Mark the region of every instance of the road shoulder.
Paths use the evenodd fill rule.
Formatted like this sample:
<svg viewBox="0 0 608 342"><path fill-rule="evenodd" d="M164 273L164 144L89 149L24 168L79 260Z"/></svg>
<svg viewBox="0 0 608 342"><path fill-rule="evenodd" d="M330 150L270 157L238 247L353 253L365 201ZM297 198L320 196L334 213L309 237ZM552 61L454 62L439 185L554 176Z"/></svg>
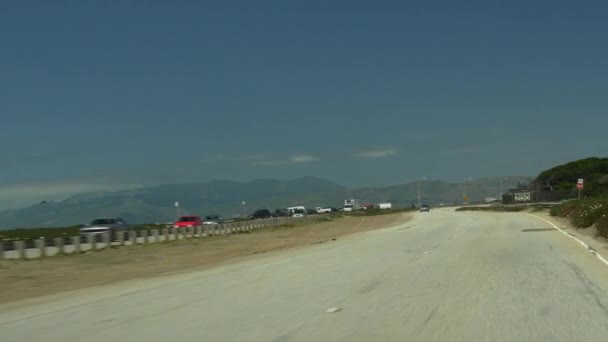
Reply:
<svg viewBox="0 0 608 342"><path fill-rule="evenodd" d="M567 219L558 217L551 216L548 212L544 211L542 212L536 212L528 214L553 223L559 228L571 237L584 243L592 250L596 251L604 258L608 259L608 240L602 237L597 236L595 228L592 227L588 228L578 229L570 224Z"/></svg>
<svg viewBox="0 0 608 342"><path fill-rule="evenodd" d="M252 233L182 241L175 243L118 248L75 256L63 256L31 261L3 261L0 265L0 304L30 299L31 302L40 303L36 298L60 293L127 281L146 280L163 276L215 268L224 264L273 254L279 251L330 244L356 234L390 227L403 223L411 218L411 214L398 213L371 217L347 217L331 221L303 226L263 229Z"/></svg>

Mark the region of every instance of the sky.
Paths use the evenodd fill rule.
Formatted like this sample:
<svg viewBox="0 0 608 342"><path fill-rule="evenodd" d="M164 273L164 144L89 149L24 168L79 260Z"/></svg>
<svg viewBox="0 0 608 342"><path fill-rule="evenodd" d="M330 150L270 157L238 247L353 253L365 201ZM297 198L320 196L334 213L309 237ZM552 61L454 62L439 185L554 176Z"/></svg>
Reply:
<svg viewBox="0 0 608 342"><path fill-rule="evenodd" d="M0 210L88 191L111 190L165 183L195 182L222 179L245 181L261 178L323 177L351 187L396 184L421 178L450 180L509 175L533 175L556 164L591 156L605 157L608 150L608 44L604 43L608 25L608 3L599 1L358 1L58 1L5 1L0 6Z"/></svg>

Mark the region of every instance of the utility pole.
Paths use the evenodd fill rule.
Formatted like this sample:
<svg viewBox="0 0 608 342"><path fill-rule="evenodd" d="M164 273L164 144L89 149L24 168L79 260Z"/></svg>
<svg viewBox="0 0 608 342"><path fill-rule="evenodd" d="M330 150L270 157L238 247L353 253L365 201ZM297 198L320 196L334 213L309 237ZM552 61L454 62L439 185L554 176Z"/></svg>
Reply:
<svg viewBox="0 0 608 342"><path fill-rule="evenodd" d="M504 192L504 189L503 180L506 181L509 179L505 177L503 178L501 178L500 191L500 196L501 198Z"/></svg>
<svg viewBox="0 0 608 342"><path fill-rule="evenodd" d="M466 204L467 204L468 200L466 189L466 185L467 181L469 181L473 179L471 178L467 178L469 179L465 179L463 185L463 203Z"/></svg>
<svg viewBox="0 0 608 342"><path fill-rule="evenodd" d="M421 203L420 186L420 180L418 180L417 183L417 188L418 192L417 190L418 207L419 208L421 207Z"/></svg>
<svg viewBox="0 0 608 342"><path fill-rule="evenodd" d="M422 207L421 206L421 192L420 183L420 179L418 179L417 182L417 187L418 193L417 198L418 196L418 208ZM422 180L426 180L426 177L423 177Z"/></svg>

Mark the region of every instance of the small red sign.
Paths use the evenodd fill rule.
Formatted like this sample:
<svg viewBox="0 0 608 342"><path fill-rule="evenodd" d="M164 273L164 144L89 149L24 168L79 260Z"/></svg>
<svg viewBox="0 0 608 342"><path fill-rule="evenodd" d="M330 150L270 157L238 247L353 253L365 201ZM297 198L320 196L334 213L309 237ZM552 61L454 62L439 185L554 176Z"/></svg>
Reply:
<svg viewBox="0 0 608 342"><path fill-rule="evenodd" d="M577 183L577 189L582 190L583 188L583 183Z"/></svg>

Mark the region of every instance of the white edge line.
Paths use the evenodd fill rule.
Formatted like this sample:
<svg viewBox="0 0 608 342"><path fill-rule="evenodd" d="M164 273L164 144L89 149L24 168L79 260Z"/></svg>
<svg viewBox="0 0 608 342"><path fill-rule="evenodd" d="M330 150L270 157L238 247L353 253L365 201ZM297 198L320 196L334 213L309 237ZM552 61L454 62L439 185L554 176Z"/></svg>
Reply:
<svg viewBox="0 0 608 342"><path fill-rule="evenodd" d="M560 228L552 222L536 215L530 214L526 215L531 216L546 222L548 223L560 232L566 236L574 240L584 247L586 249L592 254L596 256L600 261L606 265L608 265L608 260L584 242Z"/></svg>

